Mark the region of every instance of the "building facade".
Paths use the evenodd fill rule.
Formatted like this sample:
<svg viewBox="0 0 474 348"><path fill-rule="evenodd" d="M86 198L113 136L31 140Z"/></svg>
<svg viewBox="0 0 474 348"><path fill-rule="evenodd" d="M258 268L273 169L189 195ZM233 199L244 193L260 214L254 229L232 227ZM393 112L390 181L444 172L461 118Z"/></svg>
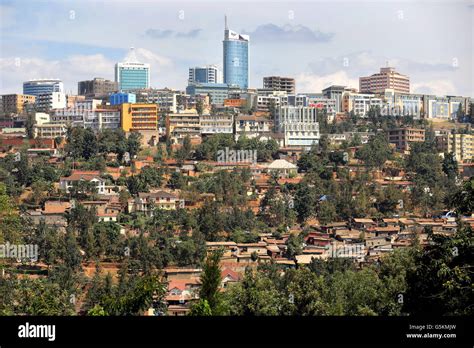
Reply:
<svg viewBox="0 0 474 348"><path fill-rule="evenodd" d="M153 89L141 89L134 92L136 95L136 102L141 103L152 103L157 105L159 113L166 113L170 112L173 113L177 112L178 108L178 96L184 96L184 92L168 89Z"/></svg>
<svg viewBox="0 0 474 348"><path fill-rule="evenodd" d="M284 91L289 94L294 94L295 92L295 78L276 76L271 76L269 77L264 77L263 80L263 85L264 89L270 89L276 91Z"/></svg>
<svg viewBox="0 0 474 348"><path fill-rule="evenodd" d="M195 83L187 86L186 93L190 95L199 95L210 96L210 103L216 105L224 105L224 101L229 98L229 94L233 91L240 91L240 88L236 86L230 86L226 84L221 84L207 83L203 84L199 83Z"/></svg>
<svg viewBox="0 0 474 348"><path fill-rule="evenodd" d="M115 93L110 95L109 100L110 104L113 105L119 105L125 103L136 103L136 95L132 93Z"/></svg>
<svg viewBox="0 0 474 348"><path fill-rule="evenodd" d="M93 80L89 80L83 81L78 82L78 94L83 95L89 97L105 97L112 93L118 91L118 83L114 81L107 80L103 78L94 78Z"/></svg>
<svg viewBox="0 0 474 348"><path fill-rule="evenodd" d="M284 145L289 147L294 146L309 148L314 144L318 144L320 136L319 129L319 124L317 120L317 109L313 107L291 106L280 106L277 110L275 121L275 132L284 134Z"/></svg>
<svg viewBox="0 0 474 348"><path fill-rule="evenodd" d="M34 95L14 94L10 94L1 96L2 104L2 113L9 114L11 113L18 114L22 113L24 109L26 104L34 105L36 98Z"/></svg>
<svg viewBox="0 0 474 348"><path fill-rule="evenodd" d="M336 113L336 109L337 103L336 99L332 99L321 97L309 97L308 100L308 106L317 108L318 109L322 111L324 110L326 114L327 118L330 123L334 120Z"/></svg>
<svg viewBox="0 0 474 348"><path fill-rule="evenodd" d="M410 128L401 128L393 129L389 130L388 136L388 140L390 144L395 144L397 151L404 152L410 151L409 150L410 143L417 142L421 142L425 141L425 129Z"/></svg>
<svg viewBox="0 0 474 348"><path fill-rule="evenodd" d="M218 133L229 134L233 134L234 124L234 116L230 113L219 113L217 114L203 114L200 118L201 130L201 134L205 135L220 134Z"/></svg>
<svg viewBox="0 0 474 348"><path fill-rule="evenodd" d="M130 200L128 204L128 212L140 212L151 218L158 209L165 210L175 210L181 207L183 202L182 202L177 195L164 191L159 191L155 192L145 193L140 192L136 198Z"/></svg>
<svg viewBox="0 0 474 348"><path fill-rule="evenodd" d="M154 104L128 103L124 103L120 105L121 119L121 127L125 132L138 131L158 131L158 107Z"/></svg>
<svg viewBox="0 0 474 348"><path fill-rule="evenodd" d="M411 116L417 119L423 117L423 95L419 94L412 94L400 93L396 92L392 89L386 89L383 98L384 103L381 112L382 115L397 116Z"/></svg>
<svg viewBox="0 0 474 348"><path fill-rule="evenodd" d="M423 101L424 117L430 119L449 120L450 116L450 106L448 97L442 96L426 95L423 97Z"/></svg>
<svg viewBox="0 0 474 348"><path fill-rule="evenodd" d="M249 57L248 53L249 41L250 39L248 35L242 35L229 29L227 25L227 19L226 19L224 36L223 47L223 51L224 83L238 86L244 89L248 88L248 81Z"/></svg>
<svg viewBox="0 0 474 348"><path fill-rule="evenodd" d="M359 77L359 89L360 93L374 93L383 94L386 89L392 89L397 92L402 93L410 93L410 82L409 77L401 74L395 71L393 67L380 68L380 72L367 77Z"/></svg>
<svg viewBox="0 0 474 348"><path fill-rule="evenodd" d="M66 177L60 177L60 188L67 193L69 193L76 183L80 181L89 182L95 186L98 194L105 194L106 192L105 185L106 187L106 180L100 177L100 171L87 171L73 170L70 176Z"/></svg>
<svg viewBox="0 0 474 348"><path fill-rule="evenodd" d="M343 112L353 112L357 115L362 117L366 117L368 112L372 108L379 107L381 111L383 107L383 103L382 99L372 94L368 94L348 92L344 92L343 95L342 104L341 108Z"/></svg>
<svg viewBox="0 0 474 348"><path fill-rule="evenodd" d="M248 138L260 138L264 137L268 139L272 130L273 125L272 121L268 118L264 117L260 117L253 115L240 115L236 116L235 123L235 139L238 140L240 136L244 136Z"/></svg>
<svg viewBox="0 0 474 348"><path fill-rule="evenodd" d="M67 108L74 107L77 102L84 102L86 99L86 97L82 95L66 95L66 106Z"/></svg>
<svg viewBox="0 0 474 348"><path fill-rule="evenodd" d="M189 68L189 73L188 84L199 83L222 83L222 75L220 71L217 66L213 65L208 65L201 67L195 67Z"/></svg>
<svg viewBox="0 0 474 348"><path fill-rule="evenodd" d="M201 137L201 119L199 115L196 111L192 110L180 112L167 115L166 124L166 132L169 137L176 143L180 143L186 136L195 137Z"/></svg>
<svg viewBox="0 0 474 348"><path fill-rule="evenodd" d="M138 89L145 89L150 87L150 65L145 63L141 63L137 61L133 46L125 62L116 63L115 68L115 80L118 84L118 89L121 91L132 91Z"/></svg>
<svg viewBox="0 0 474 348"><path fill-rule="evenodd" d="M49 93L41 94L36 97L35 106L35 110L40 111L47 112L53 109L62 108L66 108L66 95L61 92L53 92Z"/></svg>
<svg viewBox="0 0 474 348"><path fill-rule="evenodd" d="M89 128L94 130L105 129L115 129L121 127L120 119L121 115L119 107L108 107L102 106L100 100L92 99L89 100L77 102L73 107L56 109L51 113L51 123L60 124L64 124L75 127Z"/></svg>
<svg viewBox="0 0 474 348"><path fill-rule="evenodd" d="M323 97L330 99L335 99L336 101L336 112L340 112L342 111L342 107L343 93L345 92L349 92L352 90L351 89L344 86L332 85L322 90Z"/></svg>
<svg viewBox="0 0 474 348"><path fill-rule="evenodd" d="M60 124L46 123L44 124L36 124L34 127L34 136L35 138L39 138L54 139L58 137L65 137L67 132L67 126L64 124Z"/></svg>
<svg viewBox="0 0 474 348"><path fill-rule="evenodd" d="M453 134L451 133L447 135L447 153L454 153L455 157L458 162L472 161L474 158L474 134Z"/></svg>
<svg viewBox="0 0 474 348"><path fill-rule="evenodd" d="M38 96L42 94L47 94L55 92L62 93L64 92L64 86L62 81L58 79L34 79L36 80L31 80L23 82L23 94L28 95Z"/></svg>

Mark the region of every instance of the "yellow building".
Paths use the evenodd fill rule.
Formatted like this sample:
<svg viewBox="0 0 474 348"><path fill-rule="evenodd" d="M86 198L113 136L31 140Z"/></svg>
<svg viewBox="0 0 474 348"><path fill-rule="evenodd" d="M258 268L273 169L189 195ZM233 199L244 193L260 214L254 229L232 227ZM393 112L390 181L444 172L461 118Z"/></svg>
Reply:
<svg viewBox="0 0 474 348"><path fill-rule="evenodd" d="M449 134L447 141L447 153L454 153L458 162L468 161L474 158L474 134Z"/></svg>
<svg viewBox="0 0 474 348"><path fill-rule="evenodd" d="M121 127L125 132L136 131L157 131L158 127L158 108L156 104L149 104L125 103L120 105L121 117Z"/></svg>
<svg viewBox="0 0 474 348"><path fill-rule="evenodd" d="M10 94L8 95L1 95L3 110L4 113L14 113L18 114L22 112L24 108L25 104L35 104L36 97L31 95L15 94Z"/></svg>

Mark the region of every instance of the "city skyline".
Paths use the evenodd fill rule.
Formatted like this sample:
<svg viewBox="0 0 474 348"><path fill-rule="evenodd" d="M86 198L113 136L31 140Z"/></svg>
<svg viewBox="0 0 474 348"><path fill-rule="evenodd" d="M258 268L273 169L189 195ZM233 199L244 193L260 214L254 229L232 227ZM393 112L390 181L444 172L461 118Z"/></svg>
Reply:
<svg viewBox="0 0 474 348"><path fill-rule="evenodd" d="M227 14L230 28L251 37L249 48L249 88L260 88L264 76L278 75L296 78L296 92L318 92L332 84L358 87L358 77L371 75L387 64L395 67L400 73L411 76L412 93L473 96L472 69L472 36L470 28L474 11L469 2L426 4L410 2L371 4L360 2L334 3L315 1L306 3L262 2L253 3L251 12L241 1L229 4L207 2L198 4L161 2L100 2L90 1L80 4L57 1L6 1L1 5L2 35L0 59L2 70L0 93L19 93L23 81L40 78L58 78L64 81L66 92L75 91L78 81L101 77L113 80L114 65L124 59L130 46L136 47L138 60L151 66L151 87L185 89L189 67L215 64L222 70L222 40L223 18ZM129 23L126 31L117 32L121 22ZM420 30L431 31L431 36L422 35ZM443 18L445 26L435 24ZM214 11L206 11L211 5ZM266 11L271 6L273 11Z"/></svg>

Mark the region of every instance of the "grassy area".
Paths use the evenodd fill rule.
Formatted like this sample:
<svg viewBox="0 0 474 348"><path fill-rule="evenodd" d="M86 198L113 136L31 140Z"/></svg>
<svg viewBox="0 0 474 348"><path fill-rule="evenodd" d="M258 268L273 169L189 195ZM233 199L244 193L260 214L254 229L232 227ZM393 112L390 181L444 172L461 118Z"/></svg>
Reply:
<svg viewBox="0 0 474 348"><path fill-rule="evenodd" d="M455 129L459 130L460 129L464 129L468 127L468 123L460 123L456 122L456 123L445 120L430 120L432 119L428 120L435 130L436 129Z"/></svg>

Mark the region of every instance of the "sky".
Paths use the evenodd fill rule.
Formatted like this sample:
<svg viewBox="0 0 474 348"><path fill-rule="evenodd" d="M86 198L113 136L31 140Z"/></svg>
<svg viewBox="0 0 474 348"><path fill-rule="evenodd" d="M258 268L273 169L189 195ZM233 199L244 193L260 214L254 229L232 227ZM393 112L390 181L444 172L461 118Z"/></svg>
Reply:
<svg viewBox="0 0 474 348"><path fill-rule="evenodd" d="M319 93L324 88L333 84L358 88L358 78L378 72L381 66L393 66L401 73L410 76L411 92L441 95L458 95L474 97L474 1L406 1L285 1L249 0L235 1L213 0L209 1L113 0L0 0L0 94L22 93L22 82L33 78L58 78L63 80L67 93L77 93L77 82L98 77L113 79L115 63L124 59L132 45L140 62L151 64L151 86L157 88L186 89L189 67L216 63L222 70L222 42L224 35L224 15L227 15L229 28L241 33L250 35L249 58L250 88L262 88L264 76L277 75L295 77L297 92Z"/></svg>

